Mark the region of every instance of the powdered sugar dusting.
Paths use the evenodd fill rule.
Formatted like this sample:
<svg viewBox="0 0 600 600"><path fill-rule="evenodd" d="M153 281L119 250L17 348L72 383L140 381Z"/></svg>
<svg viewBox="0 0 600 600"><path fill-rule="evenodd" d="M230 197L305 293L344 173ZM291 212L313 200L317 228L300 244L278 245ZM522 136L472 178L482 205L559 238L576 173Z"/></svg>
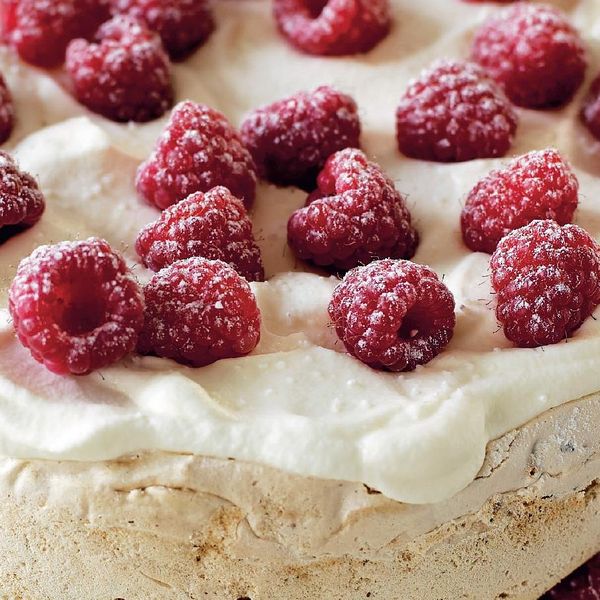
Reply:
<svg viewBox="0 0 600 600"><path fill-rule="evenodd" d="M206 41L214 28L214 21L211 9L207 0L112 0L111 9L116 14L125 14L144 23L150 29L159 34L165 48L172 59L181 59Z"/></svg>
<svg viewBox="0 0 600 600"><path fill-rule="evenodd" d="M565 15L555 8L544 5L521 2L497 12L478 30L473 43L472 58L484 67L489 74L501 85L511 100L519 105L534 108L550 107L560 105L570 99L583 81L586 65L584 45L577 31L568 21Z"/></svg>
<svg viewBox="0 0 600 600"><path fill-rule="evenodd" d="M31 226L39 220L45 208L45 202L44 197L36 182L32 176L20 170L13 159L8 153L0 151L0 227L10 225Z"/></svg>
<svg viewBox="0 0 600 600"><path fill-rule="evenodd" d="M255 195L256 179L254 162L249 152L245 147L238 133L221 113L207 106L186 101L178 104L173 110L168 124L147 161L140 166L137 174L136 185L139 193L148 201L161 208L165 208L198 191L205 192L216 186L225 186L237 197L243 199L247 206L252 204Z"/></svg>
<svg viewBox="0 0 600 600"><path fill-rule="evenodd" d="M412 258L418 242L418 235L412 225L410 214L402 197L376 164L369 162L361 150L347 149L331 155L318 179L319 190L309 197L309 205L294 212L288 223L288 240L296 255L320 265L329 265L346 270L361 264L365 264L376 258Z"/></svg>
<svg viewBox="0 0 600 600"><path fill-rule="evenodd" d="M556 343L570 335L578 328L600 303L600 246L582 229L575 225L560 226L555 221L539 220L511 233L500 242L491 260L492 283L498 297L497 316L508 338L520 346L532 347Z"/></svg>
<svg viewBox="0 0 600 600"><path fill-rule="evenodd" d="M234 197L225 187L216 187L206 193L198 192L192 195L164 211L158 221L149 225L139 233L136 243L136 248L145 265L156 271L179 260L196 256L212 259L218 259L228 263L249 281L264 280L264 273L259 249L255 242L252 230L252 223L241 201Z"/></svg>
<svg viewBox="0 0 600 600"><path fill-rule="evenodd" d="M301 92L254 111L245 119L241 127L242 139L254 157L260 176L280 185L295 185L307 191L315 190L317 176L328 157L338 150L359 146L360 124L357 105L351 97L328 86L322 86L311 92Z"/></svg>
<svg viewBox="0 0 600 600"><path fill-rule="evenodd" d="M72 82L75 94L79 101L91 110L116 121L148 121L161 116L173 104L173 92L171 84L170 64L158 36L133 19L122 17L115 17L100 28L97 34L98 43L90 43L83 39L78 39L71 42L67 50L66 68Z"/></svg>
<svg viewBox="0 0 600 600"><path fill-rule="evenodd" d="M523 226L537 219L552 219L561 225L571 222L578 203L578 180L568 164L556 150L548 149L541 151L534 151L515 159L503 169L493 171L477 183L469 194L461 216L462 233L466 244L475 251L493 252L501 238L513 230Z"/></svg>
<svg viewBox="0 0 600 600"><path fill-rule="evenodd" d="M455 324L454 301L451 293L431 269L406 261L381 260L352 270L335 290L329 308L329 312L338 334L349 352L371 367L400 371L411 370L430 361L445 348L452 336Z"/></svg>
<svg viewBox="0 0 600 600"><path fill-rule="evenodd" d="M69 242L41 246L21 262L9 292L9 307L19 339L31 352L32 356L52 371L59 374L85 374L113 363L133 350L143 321L143 301L141 292L121 257L114 253L105 241L94 238L85 241Z"/></svg>
<svg viewBox="0 0 600 600"><path fill-rule="evenodd" d="M500 89L474 64L454 61L440 60L435 63L410 84L397 109L397 137L400 150L411 157L444 162L457 162L480 158L501 157L510 149L517 124L517 117L512 107Z"/></svg>
<svg viewBox="0 0 600 600"><path fill-rule="evenodd" d="M4 20L11 25L6 33L9 41L17 50L24 60L40 67L56 67L64 61L66 47L71 40L78 37L87 38L91 36L99 25L108 17L107 2L95 0L16 0L12 8L13 13L12 18ZM2 10L8 10L4 5ZM11 4L5 1L5 5Z"/></svg>
<svg viewBox="0 0 600 600"><path fill-rule="evenodd" d="M389 0L324 0L318 14L313 14L307 0L274 0L274 14L281 32L289 41L304 52L321 55L342 55L362 53L370 50L388 34L391 24L391 13Z"/></svg>
<svg viewBox="0 0 600 600"><path fill-rule="evenodd" d="M146 310L144 328L140 336L138 348L141 353L151 353L197 367L209 364L221 359L245 355L254 349L260 338L260 313L253 294L247 282L225 263L196 257L177 262L162 270L145 286Z"/></svg>

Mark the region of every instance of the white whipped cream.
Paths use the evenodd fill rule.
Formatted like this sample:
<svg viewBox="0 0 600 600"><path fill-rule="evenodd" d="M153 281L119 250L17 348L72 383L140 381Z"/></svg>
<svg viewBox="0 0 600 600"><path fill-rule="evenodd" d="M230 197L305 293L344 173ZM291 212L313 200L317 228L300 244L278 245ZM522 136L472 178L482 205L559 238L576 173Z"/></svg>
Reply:
<svg viewBox="0 0 600 600"><path fill-rule="evenodd" d="M394 1L396 25L390 37L367 56L342 59L306 57L287 47L274 28L267 0L228 1L217 4L218 28L208 44L187 61L175 67L176 95L213 105L238 124L248 110L300 90L330 83L353 95L360 106L365 150L386 169L407 198L422 240L415 260L434 267L454 292L457 303L457 329L449 349L431 363L407 375L375 372L347 355L328 324L327 305L336 280L321 276L295 260L286 244L286 222L291 212L305 202L303 192L260 185L253 219L270 281L253 285L263 316L262 342L251 356L228 360L194 371L163 359L131 357L112 367L82 378L55 376L36 363L15 339L7 310L0 310L0 453L11 457L101 461L146 448L256 461L302 475L367 483L397 501L427 503L444 500L470 484L481 467L488 442L550 408L600 390L600 322L589 319L570 341L541 349L513 349L496 326L489 286L488 256L469 252L460 239L459 216L464 197L479 178L504 161L483 160L449 166L409 160L396 153L394 130L394 109L410 78L439 56L465 58L474 27L498 7L443 0ZM60 77L25 66L3 50L0 65L15 93L19 125L10 143L23 168L37 175L47 198L47 210L39 224L0 247L1 303L6 307L6 292L19 261L40 244L98 235L123 252L142 282L150 275L136 261L133 243L139 229L159 214L136 197L133 182L136 166L147 156L166 119L139 127L113 124L87 113L61 88ZM581 183L581 202L575 221L600 240L600 148L576 121L579 99L561 111L545 112L521 111L514 154L555 145L573 162ZM570 14L591 48L600 46L600 6L596 0L573 0Z"/></svg>

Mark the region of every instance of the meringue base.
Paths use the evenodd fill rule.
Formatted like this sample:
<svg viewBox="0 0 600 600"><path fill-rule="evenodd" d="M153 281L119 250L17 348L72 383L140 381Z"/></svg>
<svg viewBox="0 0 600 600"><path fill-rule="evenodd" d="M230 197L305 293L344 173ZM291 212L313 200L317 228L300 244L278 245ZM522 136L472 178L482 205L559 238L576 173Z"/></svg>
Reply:
<svg viewBox="0 0 600 600"><path fill-rule="evenodd" d="M600 423L600 397L594 396L559 407L490 444L482 471L470 486L446 502L429 505L409 505L395 502L362 484L298 477L275 469L239 461L156 452L139 454L112 461L89 463L20 460L7 458L0 460L0 598L34 600L65 598L144 600L198 599L251 600L339 599L426 600L469 598L480 600L503 598L534 600L600 549L600 441L596 424Z"/></svg>

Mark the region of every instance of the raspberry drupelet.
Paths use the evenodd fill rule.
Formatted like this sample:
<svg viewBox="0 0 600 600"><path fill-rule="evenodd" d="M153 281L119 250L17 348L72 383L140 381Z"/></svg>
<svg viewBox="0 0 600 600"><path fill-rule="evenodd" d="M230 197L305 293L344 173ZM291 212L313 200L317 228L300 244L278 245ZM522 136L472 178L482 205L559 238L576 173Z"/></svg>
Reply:
<svg viewBox="0 0 600 600"><path fill-rule="evenodd" d="M316 178L329 156L335 152L350 147L358 147L361 128L356 104L351 97L328 86L322 86L311 92L301 92L254 111L246 118L241 128L242 139L253 155L260 176L278 185L295 185L307 191L313 191L316 186Z"/></svg>
<svg viewBox="0 0 600 600"><path fill-rule="evenodd" d="M386 259L350 271L334 291L329 308L329 313L338 335L349 353L373 368L395 371L409 371L429 362L445 348L452 337L455 324L454 301L452 294L430 268L407 261Z"/></svg>
<svg viewBox="0 0 600 600"><path fill-rule="evenodd" d="M71 40L77 38L89 38L109 15L107 3L99 0L4 0L0 9L0 15L3 37L9 44L15 48L22 59L29 63L40 67L51 68L60 66L64 61L66 48Z"/></svg>
<svg viewBox="0 0 600 600"><path fill-rule="evenodd" d="M21 262L9 291L9 307L17 334L23 345L29 349L33 357L53 372L62 375L70 374L83 375L112 364L133 350L143 323L143 298L141 290L129 271L124 261L104 240L91 238L85 241L65 242L50 246L41 246Z"/></svg>
<svg viewBox="0 0 600 600"><path fill-rule="evenodd" d="M246 280L224 262L195 257L176 262L158 272L144 288L146 304L144 328L139 338L138 349L142 354L152 354L195 367L205 366L221 359L239 357L247 354L255 348L260 338L260 313L254 296Z"/></svg>
<svg viewBox="0 0 600 600"><path fill-rule="evenodd" d="M172 106L173 100L170 65L168 58L164 51L159 37L140 23L128 17L115 17L102 25L96 35L97 43L90 43L82 38L71 42L67 50L66 66L76 98L90 110L118 122L134 121L143 122L160 117Z"/></svg>
<svg viewBox="0 0 600 600"><path fill-rule="evenodd" d="M463 238L467 246L474 251L492 253L501 239L512 230L522 227L537 219L551 219L562 225L571 222L578 203L578 180L568 164L555 149L531 152L515 159L504 168L499 170L494 170L476 184L469 194L461 216L461 223Z"/></svg>
<svg viewBox="0 0 600 600"><path fill-rule="evenodd" d="M125 14L142 22L151 30L159 34L165 48L173 60L181 60L205 42L214 29L214 20L211 9L207 0L111 0L111 9L114 14Z"/></svg>
<svg viewBox="0 0 600 600"><path fill-rule="evenodd" d="M546 108L559 106L570 100L583 81L586 67L585 49L578 32L568 21L565 15L554 7L539 4L519 2L496 13L477 31L473 43L471 55L503 88L507 95L515 104L530 108Z"/></svg>
<svg viewBox="0 0 600 600"><path fill-rule="evenodd" d="M8 140L12 133L15 122L15 110L12 95L3 76L0 73L0 144L2 144Z"/></svg>
<svg viewBox="0 0 600 600"><path fill-rule="evenodd" d="M136 249L144 264L153 271L157 271L179 260L196 256L212 259L218 259L228 263L249 281L260 281L264 279L264 271L260 251L254 239L251 221L241 200L235 197L225 187L216 187L206 193L198 192L165 210L157 221L146 226L139 234L136 241Z"/></svg>
<svg viewBox="0 0 600 600"><path fill-rule="evenodd" d="M35 179L28 173L21 171L13 159L8 153L0 151L0 228L13 226L24 227L32 226L39 221L45 209L45 199Z"/></svg>
<svg viewBox="0 0 600 600"><path fill-rule="evenodd" d="M318 178L318 190L309 196L307 205L293 213L288 222L288 242L298 257L322 266L328 266L340 270L347 270L378 258L410 258L414 255L418 242L418 235L411 222L411 218L404 199L378 165L370 162L362 151L355 149L346 149L331 156Z"/></svg>
<svg viewBox="0 0 600 600"><path fill-rule="evenodd" d="M389 0L274 0L274 14L279 30L290 43L303 52L316 55L349 55L367 52L373 48L389 33L392 21Z"/></svg>
<svg viewBox="0 0 600 600"><path fill-rule="evenodd" d="M240 136L223 114L207 106L186 101L179 104L173 109L169 122L156 144L152 154L138 169L136 183L138 193L150 203L162 209L180 201L196 191L206 192L217 186L227 187L234 196L242 199L247 207L251 206L255 196L256 180L255 165L250 153L244 145Z"/></svg>
<svg viewBox="0 0 600 600"><path fill-rule="evenodd" d="M498 86L488 79L482 69L471 63L442 60L436 62L411 83L401 101L396 113L397 139L400 151L409 157L440 162L458 162L481 158L491 158L504 156L511 146L517 125L517 116L509 101Z"/></svg>
<svg viewBox="0 0 600 600"><path fill-rule="evenodd" d="M526 226L512 232L501 240L491 259L492 286L497 296L497 317L504 330L506 337L519 347L534 347L556 343L568 337L582 325L600 302L600 247L587 232L575 225L560 225L550 220L537 220Z"/></svg>

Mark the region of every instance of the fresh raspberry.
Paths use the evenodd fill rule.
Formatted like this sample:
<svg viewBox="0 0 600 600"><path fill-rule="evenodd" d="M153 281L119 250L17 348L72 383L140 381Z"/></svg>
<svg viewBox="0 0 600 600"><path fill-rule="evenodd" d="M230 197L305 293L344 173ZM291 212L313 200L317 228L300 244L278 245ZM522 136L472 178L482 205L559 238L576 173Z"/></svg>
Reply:
<svg viewBox="0 0 600 600"><path fill-rule="evenodd" d="M111 0L112 9L115 14L125 14L142 22L150 29L160 35L164 46L172 59L177 60L183 59L207 39L214 29L214 20L207 0Z"/></svg>
<svg viewBox="0 0 600 600"><path fill-rule="evenodd" d="M294 212L288 223L288 242L299 258L311 261L318 265L329 266L344 270L368 263L377 258L410 258L414 255L418 242L418 235L411 223L411 218L404 199L377 165L368 161L363 152L355 149L345 149L331 156L318 178L318 190L308 198L308 205Z"/></svg>
<svg viewBox="0 0 600 600"><path fill-rule="evenodd" d="M91 238L85 241L64 242L51 246L41 246L21 262L9 291L9 307L17 334L23 345L28 348L35 359L57 374L86 374L114 363L133 350L143 323L143 297L140 289L128 270L124 261L104 240Z"/></svg>
<svg viewBox="0 0 600 600"><path fill-rule="evenodd" d="M221 113L207 106L186 101L179 104L173 109L170 120L148 160L139 167L136 182L138 193L149 202L163 209L198 191L206 192L217 186L227 187L234 196L242 199L248 208L255 198L256 178L254 160L244 145L239 134Z"/></svg>
<svg viewBox="0 0 600 600"><path fill-rule="evenodd" d="M73 38L89 38L109 15L106 2L98 0L3 0L0 10L1 27L3 31L3 38L16 49L22 59L34 65L47 68L57 67L64 62L66 47Z"/></svg>
<svg viewBox="0 0 600 600"><path fill-rule="evenodd" d="M45 201L36 181L31 175L20 170L11 156L5 152L0 151L0 229L9 226L28 227L37 223L45 209Z"/></svg>
<svg viewBox="0 0 600 600"><path fill-rule="evenodd" d="M139 339L138 349L143 354L153 354L196 367L204 366L221 359L239 357L247 354L255 348L260 338L260 313L254 296L247 282L225 262L196 257L176 262L157 273L145 287L146 308L144 328Z"/></svg>
<svg viewBox="0 0 600 600"><path fill-rule="evenodd" d="M490 158L504 156L511 146L517 125L517 117L510 103L499 88L475 64L442 60L435 63L416 80L412 82L402 99L396 113L397 125L397 140L400 151L412 158L442 162L458 162L481 158Z"/></svg>
<svg viewBox="0 0 600 600"><path fill-rule="evenodd" d="M600 246L582 229L574 225L561 226L550 220L539 220L512 232L501 240L491 259L492 285L497 295L497 317L504 330L506 337L520 347L535 347L559 342L577 330L600 302Z"/></svg>
<svg viewBox="0 0 600 600"><path fill-rule="evenodd" d="M585 74L586 64L584 45L577 31L557 8L539 4L518 3L495 14L477 31L472 48L472 58L484 67L488 72L504 89L509 98L517 105L532 108L544 108L558 106L569 100L582 83Z"/></svg>
<svg viewBox="0 0 600 600"><path fill-rule="evenodd" d="M15 111L12 96L2 75L0 73L0 145L7 141L12 133L15 121Z"/></svg>
<svg viewBox="0 0 600 600"><path fill-rule="evenodd" d="M241 129L242 138L255 160L260 176L280 185L295 185L307 191L314 191L317 176L329 156L338 150L359 146L360 126L356 103L351 97L341 93L328 86L322 86L310 93L302 92L255 111L243 123Z"/></svg>
<svg viewBox="0 0 600 600"><path fill-rule="evenodd" d="M537 219L551 219L562 225L571 222L578 203L578 180L568 165L556 150L550 149L542 151L531 152L515 159L504 169L492 171L475 185L469 194L461 216L463 239L471 250L492 253L501 239L511 231L519 228Z"/></svg>
<svg viewBox="0 0 600 600"><path fill-rule="evenodd" d="M368 52L380 42L389 33L392 21L389 0L274 0L274 15L280 31L288 41L303 52L318 55L348 55Z"/></svg>
<svg viewBox="0 0 600 600"><path fill-rule="evenodd" d="M255 241L252 230L252 224L242 202L231 194L227 188L217 187L206 193L198 192L165 210L157 221L145 227L139 234L136 241L136 249L144 264L153 271L157 271L179 260L196 256L211 259L218 259L228 263L249 281L260 281L264 279L264 273L260 251Z"/></svg>
<svg viewBox="0 0 600 600"><path fill-rule="evenodd" d="M11 35L16 26L17 9L19 4L19 0L0 0L0 39L4 45L10 43Z"/></svg>
<svg viewBox="0 0 600 600"><path fill-rule="evenodd" d="M600 140L600 74L593 81L590 87L590 89L584 101L580 116L583 122L594 136Z"/></svg>
<svg viewBox="0 0 600 600"><path fill-rule="evenodd" d="M173 91L171 83L170 64L159 37L138 22L126 17L115 17L100 27L96 36L98 43L90 43L83 39L72 40L67 49L66 67L71 79L75 96L83 104L92 111L118 122L132 121L143 122L160 117L173 104Z"/></svg>
<svg viewBox="0 0 600 600"><path fill-rule="evenodd" d="M543 596L540 600L597 600L600 596L600 553L587 563L578 569L552 590Z"/></svg>
<svg viewBox="0 0 600 600"><path fill-rule="evenodd" d="M455 324L454 301L452 294L430 268L407 261L386 259L350 271L336 288L329 306L329 313L338 334L348 352L371 367L393 371L408 371L429 362L444 349L452 337Z"/></svg>

